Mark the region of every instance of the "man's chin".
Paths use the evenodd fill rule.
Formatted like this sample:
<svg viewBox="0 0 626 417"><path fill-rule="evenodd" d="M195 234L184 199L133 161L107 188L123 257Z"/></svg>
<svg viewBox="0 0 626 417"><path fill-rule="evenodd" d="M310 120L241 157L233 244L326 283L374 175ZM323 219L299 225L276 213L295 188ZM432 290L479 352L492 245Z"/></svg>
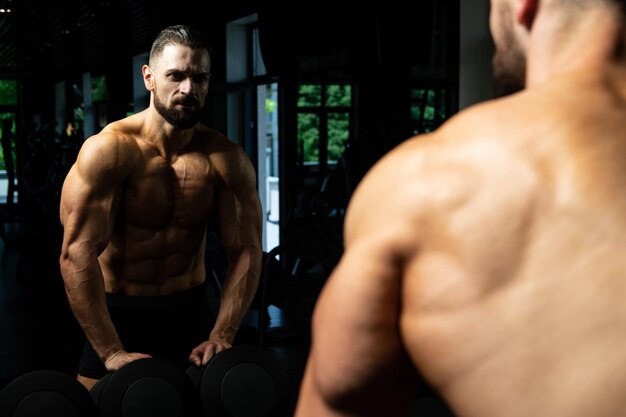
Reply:
<svg viewBox="0 0 626 417"><path fill-rule="evenodd" d="M195 126L199 122L200 116L198 110L195 108L187 108L183 109L178 109L174 112L172 112L171 116L168 121L175 127L179 129L187 129Z"/></svg>
<svg viewBox="0 0 626 417"><path fill-rule="evenodd" d="M184 130L192 128L198 124L198 120L197 119L194 119L190 120L178 120L171 123L174 127L180 130Z"/></svg>

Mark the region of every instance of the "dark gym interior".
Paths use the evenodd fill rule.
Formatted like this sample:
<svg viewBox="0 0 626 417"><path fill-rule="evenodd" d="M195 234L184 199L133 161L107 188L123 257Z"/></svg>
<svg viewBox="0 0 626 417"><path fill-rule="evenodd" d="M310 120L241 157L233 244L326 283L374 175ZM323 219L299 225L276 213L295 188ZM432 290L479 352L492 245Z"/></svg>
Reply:
<svg viewBox="0 0 626 417"><path fill-rule="evenodd" d="M258 297L238 335L237 343L261 344L283 362L292 383L288 416L292 413L308 349L311 313L320 290L341 256L343 219L351 194L369 168L387 152L415 134L430 132L464 107L490 97L490 42L487 25L488 1L464 2L457 0L432 0L415 2L368 0L352 5L342 1L284 2L265 0L168 1L158 0L0 0L0 107L2 154L0 181L0 389L17 376L36 369L56 369L74 376L84 337L67 304L59 268L62 228L59 218L59 202L62 183L83 141L111 122L146 108L148 95L141 81L140 66L145 62L153 37L165 26L182 23L197 27L207 35L213 48L212 77L202 121L241 145L255 166L265 218L263 248L270 260L264 270L265 297ZM210 233L207 254L211 299L218 304L219 284L225 268L219 243ZM444 411L433 409L419 415L444 415Z"/></svg>

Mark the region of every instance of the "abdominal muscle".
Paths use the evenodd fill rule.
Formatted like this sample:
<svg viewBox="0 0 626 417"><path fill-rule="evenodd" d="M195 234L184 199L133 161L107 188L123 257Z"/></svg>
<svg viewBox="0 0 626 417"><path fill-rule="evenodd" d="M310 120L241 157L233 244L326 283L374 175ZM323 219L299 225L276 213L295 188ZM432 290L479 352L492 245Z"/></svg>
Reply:
<svg viewBox="0 0 626 417"><path fill-rule="evenodd" d="M113 294L138 295L148 296L166 295L185 290L200 284L205 281L205 231L204 227L186 228L171 224L166 228L155 230L127 226L124 234L114 234L107 248L99 258L105 284L105 292Z"/></svg>

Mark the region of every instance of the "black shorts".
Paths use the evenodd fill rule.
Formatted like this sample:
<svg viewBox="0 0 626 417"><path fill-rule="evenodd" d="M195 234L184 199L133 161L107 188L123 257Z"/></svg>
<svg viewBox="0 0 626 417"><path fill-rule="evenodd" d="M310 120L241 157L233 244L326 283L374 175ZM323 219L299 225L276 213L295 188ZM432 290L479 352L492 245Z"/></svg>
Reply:
<svg viewBox="0 0 626 417"><path fill-rule="evenodd" d="M127 296L107 294L107 304L111 318L124 348L128 352L136 352L145 353L171 361L185 369L190 365L189 358L192 349L209 337L213 324L213 320L208 301L207 285L203 284L182 292L166 296ZM83 376L96 379L100 379L108 373L88 340L85 344L77 372Z"/></svg>

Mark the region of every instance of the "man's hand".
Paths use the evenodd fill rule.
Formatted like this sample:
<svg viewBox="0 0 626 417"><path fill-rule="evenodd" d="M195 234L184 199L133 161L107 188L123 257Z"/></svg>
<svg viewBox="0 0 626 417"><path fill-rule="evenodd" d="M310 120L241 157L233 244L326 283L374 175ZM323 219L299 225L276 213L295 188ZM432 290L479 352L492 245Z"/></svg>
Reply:
<svg viewBox="0 0 626 417"><path fill-rule="evenodd" d="M149 358L152 356L150 355L136 352L130 353L123 350L119 350L114 353L108 357L104 363L106 369L110 372L114 372L122 367L127 364L138 359Z"/></svg>
<svg viewBox="0 0 626 417"><path fill-rule="evenodd" d="M189 358L190 362L197 366L206 365L211 358L216 354L222 351L232 347L232 344L224 340L211 339L202 343L192 350Z"/></svg>

